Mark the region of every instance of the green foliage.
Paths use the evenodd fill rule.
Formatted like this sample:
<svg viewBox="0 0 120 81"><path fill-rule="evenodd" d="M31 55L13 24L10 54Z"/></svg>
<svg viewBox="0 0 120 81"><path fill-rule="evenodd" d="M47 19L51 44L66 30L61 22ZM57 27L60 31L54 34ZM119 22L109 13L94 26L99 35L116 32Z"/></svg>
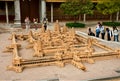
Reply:
<svg viewBox="0 0 120 81"><path fill-rule="evenodd" d="M106 26L113 26L111 27L116 26L120 26L120 22L103 22L102 24Z"/></svg>
<svg viewBox="0 0 120 81"><path fill-rule="evenodd" d="M66 2L61 4L60 7L64 12L66 14L76 16L82 14L93 14L93 9L92 11L93 5L93 3L89 0L69 0Z"/></svg>
<svg viewBox="0 0 120 81"><path fill-rule="evenodd" d="M86 2L82 4L81 5L81 11L80 9L81 12L79 13L84 14L93 14L93 4L90 0L86 0Z"/></svg>
<svg viewBox="0 0 120 81"><path fill-rule="evenodd" d="M81 23L66 23L66 26L72 28L72 27L77 28L84 28L85 26L85 24Z"/></svg>
<svg viewBox="0 0 120 81"><path fill-rule="evenodd" d="M62 4L61 3L60 7L64 12L65 14L72 15L74 16L79 14L80 13L79 9L79 5L78 7L75 6L79 3L71 2L66 2Z"/></svg>
<svg viewBox="0 0 120 81"><path fill-rule="evenodd" d="M103 14L106 15L115 13L119 11L120 11L120 5L119 7L120 3L120 0L119 1L117 0L100 0L96 6L97 10Z"/></svg>
<svg viewBox="0 0 120 81"><path fill-rule="evenodd" d="M98 2L119 2L120 0L98 0Z"/></svg>

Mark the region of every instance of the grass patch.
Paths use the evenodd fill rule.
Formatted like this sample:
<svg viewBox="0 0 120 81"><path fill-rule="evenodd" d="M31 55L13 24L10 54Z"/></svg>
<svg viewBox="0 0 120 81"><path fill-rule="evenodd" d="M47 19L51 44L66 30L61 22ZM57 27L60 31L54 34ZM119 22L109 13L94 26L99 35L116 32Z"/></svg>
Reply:
<svg viewBox="0 0 120 81"><path fill-rule="evenodd" d="M120 26L120 22L103 22L102 24L106 26L112 26L110 27L116 26Z"/></svg>
<svg viewBox="0 0 120 81"><path fill-rule="evenodd" d="M75 28L84 28L85 26L85 24L81 23L66 23L66 26L70 28L74 27Z"/></svg>

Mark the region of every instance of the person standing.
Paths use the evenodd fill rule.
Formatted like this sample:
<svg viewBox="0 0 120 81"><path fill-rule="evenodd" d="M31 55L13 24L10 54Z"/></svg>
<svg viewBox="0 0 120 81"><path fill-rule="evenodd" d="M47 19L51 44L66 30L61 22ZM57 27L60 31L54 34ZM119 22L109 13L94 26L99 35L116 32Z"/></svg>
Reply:
<svg viewBox="0 0 120 81"><path fill-rule="evenodd" d="M106 28L107 36L107 40L110 41L112 36L112 31L108 28Z"/></svg>
<svg viewBox="0 0 120 81"><path fill-rule="evenodd" d="M101 38L104 39L105 35L105 30L103 25L101 24L99 24L99 26L101 34Z"/></svg>
<svg viewBox="0 0 120 81"><path fill-rule="evenodd" d="M99 28L100 23L99 21L96 27L96 37L99 37L100 31L100 26Z"/></svg>
<svg viewBox="0 0 120 81"><path fill-rule="evenodd" d="M100 28L98 27L96 27L96 37L100 38L99 37L100 31Z"/></svg>
<svg viewBox="0 0 120 81"><path fill-rule="evenodd" d="M24 21L25 21L26 29L27 33L29 31L30 27L30 21L29 17L26 17Z"/></svg>
<svg viewBox="0 0 120 81"><path fill-rule="evenodd" d="M37 30L38 26L37 28L38 21L37 17L36 19L34 18L33 17L33 21L35 29Z"/></svg>
<svg viewBox="0 0 120 81"><path fill-rule="evenodd" d="M119 32L116 26L115 27L114 25L113 30L114 41L118 42L119 40Z"/></svg>
<svg viewBox="0 0 120 81"><path fill-rule="evenodd" d="M47 18L44 18L43 21L44 27L46 31L47 29L47 22L48 22Z"/></svg>

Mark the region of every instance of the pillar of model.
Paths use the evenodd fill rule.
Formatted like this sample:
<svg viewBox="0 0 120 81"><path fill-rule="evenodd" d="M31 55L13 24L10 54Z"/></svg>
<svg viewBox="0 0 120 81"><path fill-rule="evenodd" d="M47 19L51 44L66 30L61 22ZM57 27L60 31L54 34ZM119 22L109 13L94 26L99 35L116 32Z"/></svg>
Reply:
<svg viewBox="0 0 120 81"><path fill-rule="evenodd" d="M41 0L41 20L42 22L43 18L46 18L46 1L45 0Z"/></svg>
<svg viewBox="0 0 120 81"><path fill-rule="evenodd" d="M14 0L15 15L14 24L16 24L21 25L21 21L20 12L20 0Z"/></svg>

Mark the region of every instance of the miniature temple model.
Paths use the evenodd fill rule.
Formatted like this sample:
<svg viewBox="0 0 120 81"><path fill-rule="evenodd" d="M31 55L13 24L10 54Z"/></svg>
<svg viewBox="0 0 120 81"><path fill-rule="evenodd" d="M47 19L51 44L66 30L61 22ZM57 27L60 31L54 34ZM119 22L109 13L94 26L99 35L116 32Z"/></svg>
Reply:
<svg viewBox="0 0 120 81"><path fill-rule="evenodd" d="M70 63L79 69L86 71L87 69L84 64L84 62L86 62L92 64L96 62L94 61L98 58L100 58L110 56L120 56L120 50L115 50L109 47L98 42L97 39L95 39L91 37L85 37L81 35L77 35L75 32L74 28L69 29L65 26L61 28L58 21L57 21L54 28L54 31L52 31L48 30L44 31L44 27L41 28L41 31L33 33L31 30L28 35L18 35L20 36L18 38L15 36L18 36L17 34L12 34L12 44L4 51L8 52L12 52L13 54L13 60L12 65L11 65L7 67L9 70L13 70L17 72L22 72L23 68L38 66L45 66L52 65L56 65L60 67L64 67L66 64ZM25 57L20 57L19 52L20 48L19 50L20 45L22 48L22 45L18 44L17 44L16 40L22 40L20 39L24 39L24 41L28 41L29 42L27 48L28 49L33 49L34 53L32 55L33 58L27 59L22 59ZM104 51L96 51L96 49L95 47L102 49Z"/></svg>

